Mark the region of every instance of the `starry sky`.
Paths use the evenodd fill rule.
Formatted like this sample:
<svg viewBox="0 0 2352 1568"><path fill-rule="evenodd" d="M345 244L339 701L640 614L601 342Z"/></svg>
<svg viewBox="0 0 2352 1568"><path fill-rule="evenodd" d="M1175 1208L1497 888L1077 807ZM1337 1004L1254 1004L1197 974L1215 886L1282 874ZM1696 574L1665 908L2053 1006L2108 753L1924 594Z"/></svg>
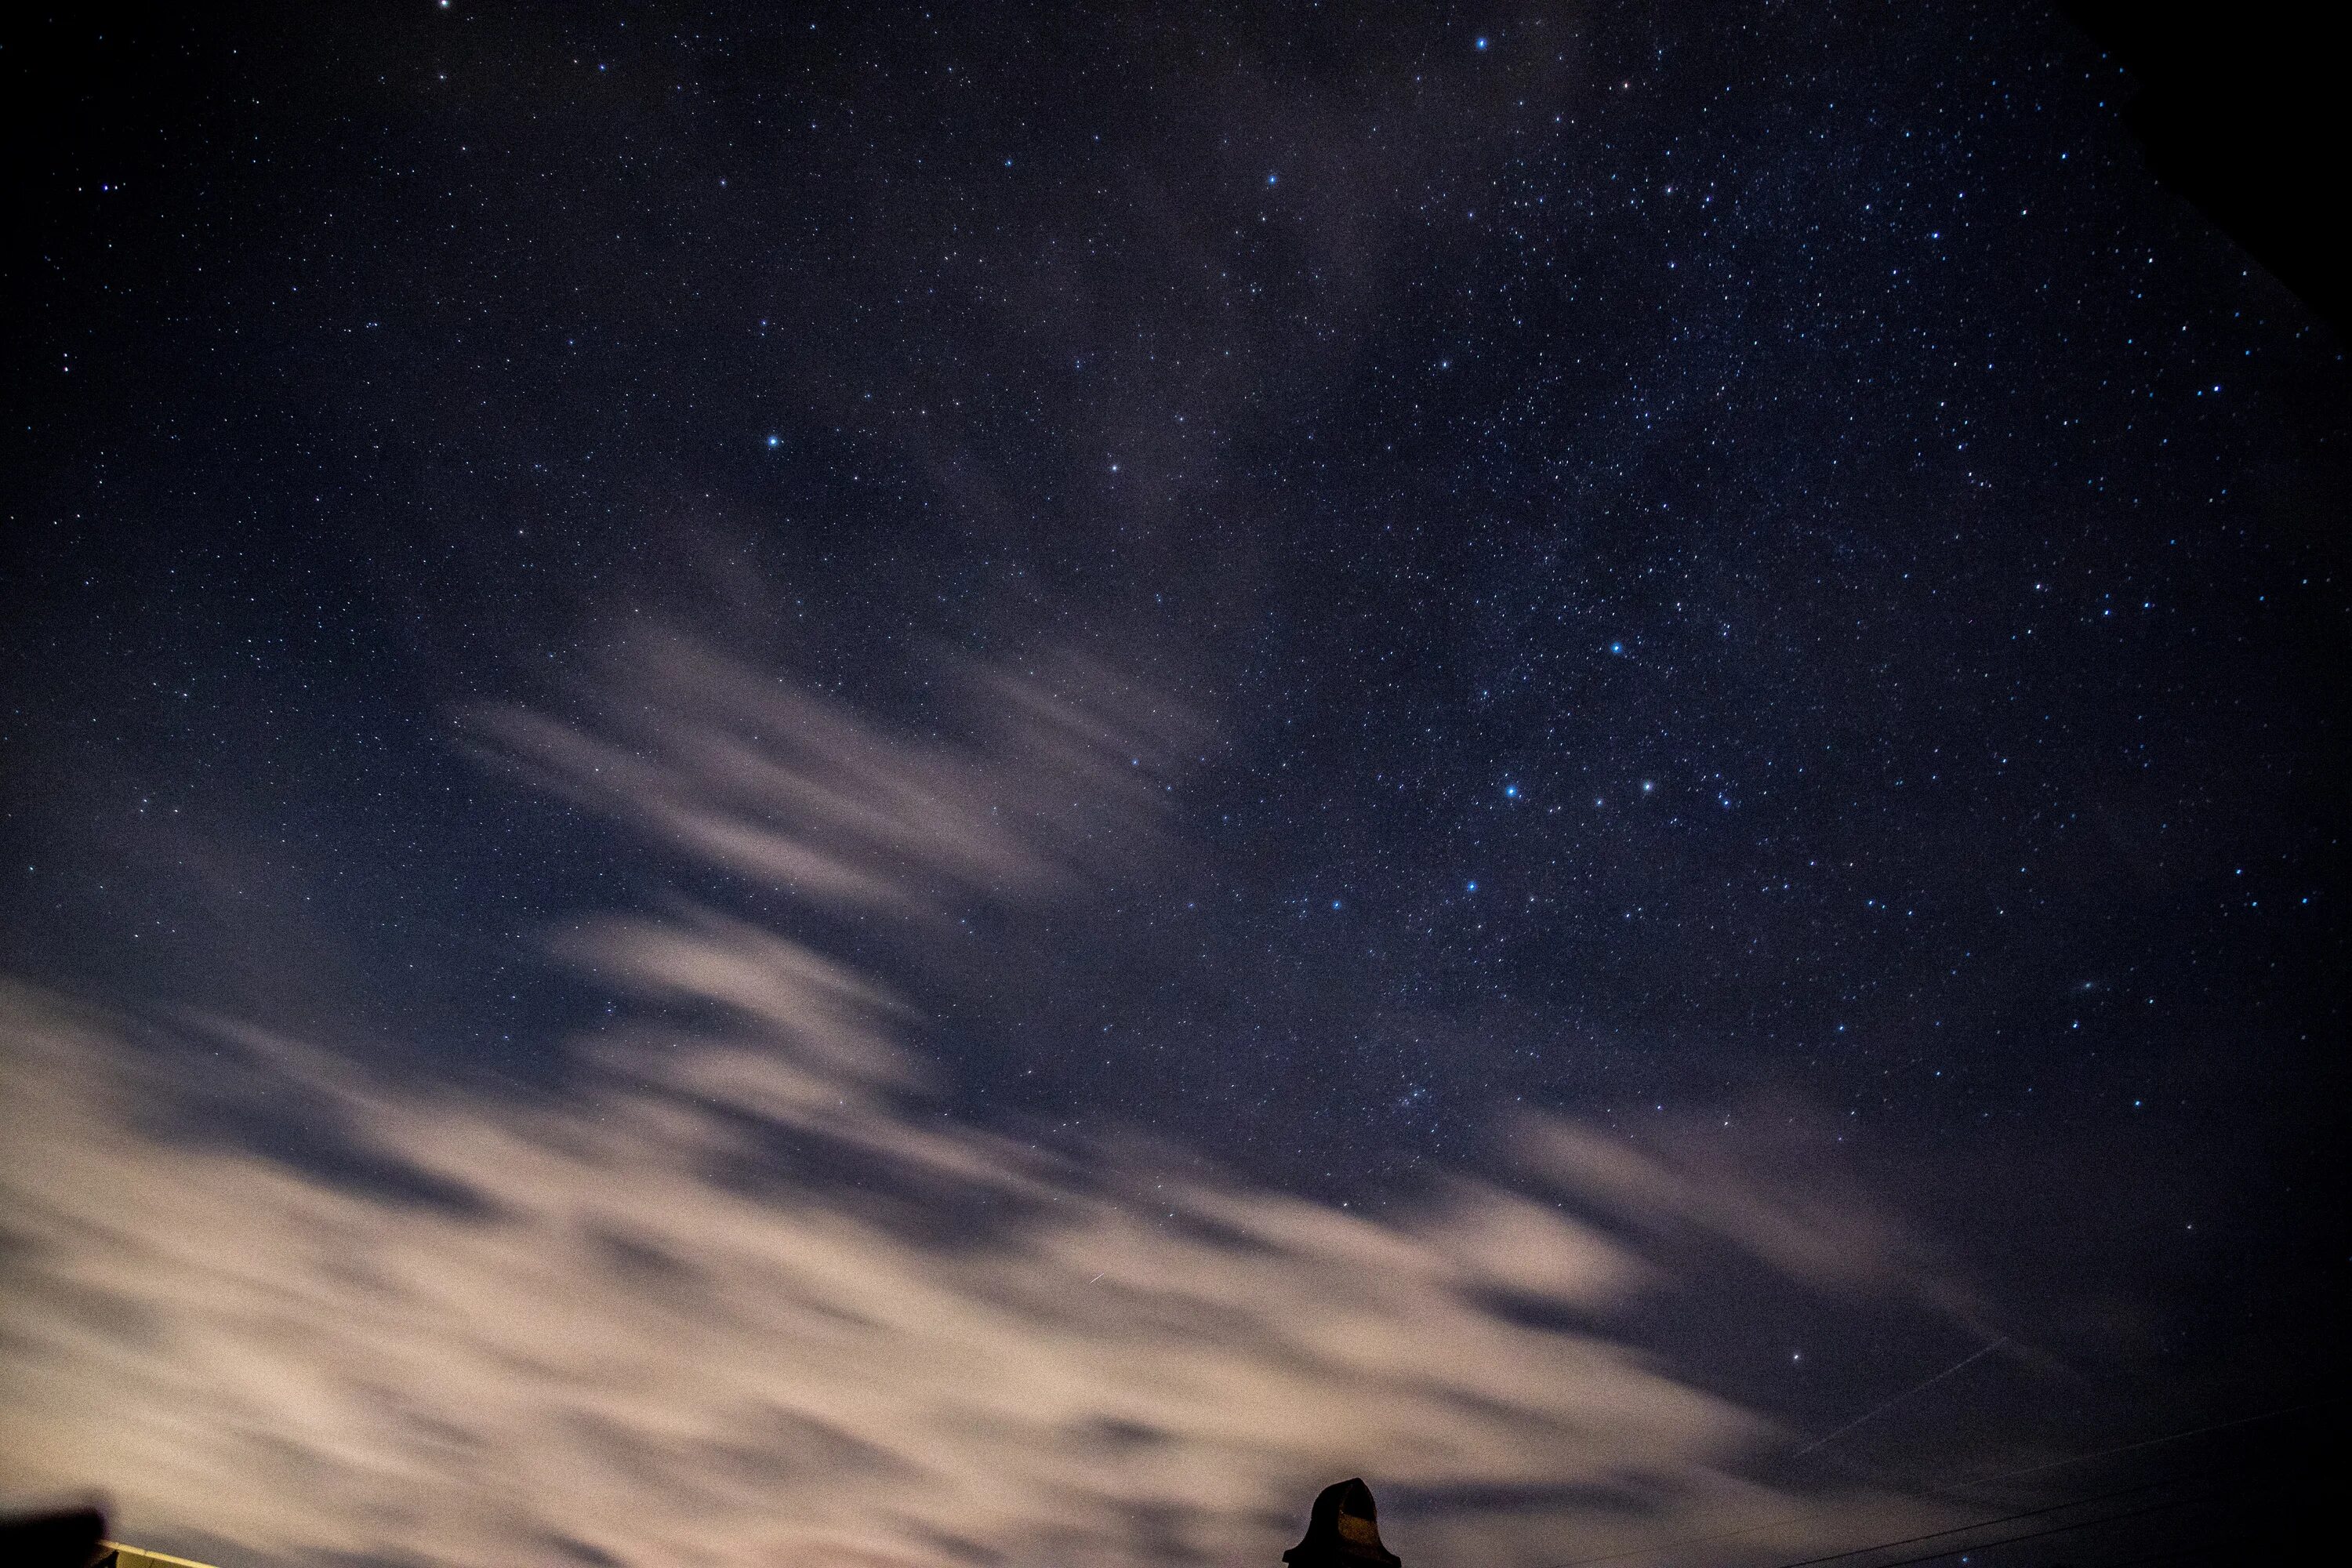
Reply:
<svg viewBox="0 0 2352 1568"><path fill-rule="evenodd" d="M2280 1409L2339 1379L2351 1244L2341 1188L2345 363L2335 333L2143 164L2124 68L2053 11L1982 5L513 7L455 1L195 16L94 10L12 25L0 64L27 103L7 239L0 940L10 1093L5 1375L10 1499L105 1488L148 1542L226 1561L1271 1562L1323 1481L1364 1473L1409 1563L1782 1562L2147 1481L2074 1458Z"/></svg>

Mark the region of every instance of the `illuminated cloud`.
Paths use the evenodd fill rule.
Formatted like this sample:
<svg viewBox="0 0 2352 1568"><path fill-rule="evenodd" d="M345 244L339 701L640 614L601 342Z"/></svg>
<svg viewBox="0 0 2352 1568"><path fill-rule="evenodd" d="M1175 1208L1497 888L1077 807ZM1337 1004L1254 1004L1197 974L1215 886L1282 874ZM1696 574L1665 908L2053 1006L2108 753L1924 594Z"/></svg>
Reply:
<svg viewBox="0 0 2352 1568"><path fill-rule="evenodd" d="M1743 1478L1760 1447L1790 1440L1760 1417L1676 1379L1608 1331L1655 1292L1689 1288L1560 1198L1710 1226L1794 1277L1851 1287L1886 1270L1887 1237L1631 1155L1592 1133L1545 1121L1521 1129L1526 1191L1456 1178L1408 1215L1336 1210L1117 1141L1053 1151L940 1115L887 984L772 931L685 908L593 921L557 940L563 956L646 1007L643 1020L587 1043L562 1094L504 1099L375 1080L325 1049L215 1021L179 1024L219 1050L227 1099L307 1133L299 1160L188 1126L169 1110L183 1094L131 1023L21 986L5 994L0 1211L7 1215L0 1439L19 1496L102 1485L132 1538L237 1560L843 1564L1273 1563L1320 1484L1354 1472L1417 1504L1391 1540L1414 1563L1535 1563L1774 1520L1737 1550L1790 1553L1824 1537L1819 1508ZM1046 898L1098 865L1154 852L1168 772L1200 730L1095 672L973 677L982 740L908 742L679 639L635 649L585 730L513 711L476 715L476 728L544 780L712 863L792 888L814 907L898 911L919 924L955 898Z"/></svg>

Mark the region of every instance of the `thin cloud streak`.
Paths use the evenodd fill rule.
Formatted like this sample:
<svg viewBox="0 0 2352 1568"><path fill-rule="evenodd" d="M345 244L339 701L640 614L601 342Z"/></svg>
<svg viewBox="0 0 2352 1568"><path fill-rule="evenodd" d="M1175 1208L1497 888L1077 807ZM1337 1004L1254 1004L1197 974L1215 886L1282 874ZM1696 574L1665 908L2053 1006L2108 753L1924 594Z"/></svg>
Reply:
<svg viewBox="0 0 2352 1568"><path fill-rule="evenodd" d="M961 743L883 736L840 704L750 669L680 630L660 629L619 643L603 662L603 679L579 695L597 721L592 730L514 706L483 707L466 716L489 758L583 805L615 816L692 857L824 907L931 913L955 896L1020 900L1052 893L1148 855L1160 846L1170 769L1208 743L1206 726L1180 705L1148 695L1100 665L1067 657L1024 670L950 665L942 683L961 691L972 738Z"/></svg>

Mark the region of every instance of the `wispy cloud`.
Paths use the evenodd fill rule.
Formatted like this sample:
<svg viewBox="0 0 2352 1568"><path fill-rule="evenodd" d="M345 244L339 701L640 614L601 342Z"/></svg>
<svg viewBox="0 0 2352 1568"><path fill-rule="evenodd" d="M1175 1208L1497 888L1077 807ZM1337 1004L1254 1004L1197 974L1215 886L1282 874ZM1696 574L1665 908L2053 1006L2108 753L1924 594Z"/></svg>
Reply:
<svg viewBox="0 0 2352 1568"><path fill-rule="evenodd" d="M0 1435L19 1493L104 1485L133 1533L240 1558L650 1563L1271 1563L1318 1484L1360 1471L1414 1500L1411 1561L1541 1564L1575 1542L1615 1549L1801 1511L1744 1473L1757 1450L1793 1440L1759 1415L1678 1380L1606 1329L1676 1280L1630 1240L1578 1219L1561 1191L1703 1218L1793 1276L1846 1285L1873 1275L1885 1238L1617 1152L1595 1135L1548 1122L1523 1130L1528 1190L1457 1178L1411 1214L1375 1216L1310 1203L1136 1145L1045 1148L940 1114L887 981L740 920L685 909L610 916L559 939L563 955L646 1005L642 1021L581 1046L581 1070L562 1095L500 1100L374 1079L325 1049L205 1024L220 1061L246 1063L245 1110L311 1130L304 1158L159 1125L167 1087L126 1021L21 986L0 1002L11 1132L0 1148L7 1247ZM834 910L895 910L919 922L959 898L1045 898L1127 857L1154 854L1171 768L1198 742L1196 722L1094 670L970 673L973 740L899 737L680 638L635 647L579 728L510 710L475 716L477 730L547 782L695 855ZM1798 1521L1740 1539L1758 1555L1806 1544L1822 1525Z"/></svg>
<svg viewBox="0 0 2352 1568"><path fill-rule="evenodd" d="M941 669L965 730L959 738L886 736L838 703L726 658L686 633L659 630L630 638L604 661L602 679L578 694L595 727L584 729L526 709L488 706L467 716L493 758L585 805L612 813L691 856L818 904L853 909L927 910L957 897L1040 897L1156 848L1171 767L1204 743L1205 726L1180 704L1153 695L1099 664L1066 657L1015 668L958 664Z"/></svg>

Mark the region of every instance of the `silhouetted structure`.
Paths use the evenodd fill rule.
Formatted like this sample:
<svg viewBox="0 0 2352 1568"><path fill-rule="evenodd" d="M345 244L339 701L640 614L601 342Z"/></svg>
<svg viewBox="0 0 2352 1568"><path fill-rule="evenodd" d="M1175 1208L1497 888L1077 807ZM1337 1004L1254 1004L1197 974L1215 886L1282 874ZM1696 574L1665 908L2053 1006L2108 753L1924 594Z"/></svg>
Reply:
<svg viewBox="0 0 2352 1568"><path fill-rule="evenodd" d="M1402 1561L1383 1546L1377 1531L1375 1501L1366 1483L1359 1477L1327 1487L1316 1497L1306 1536L1297 1545L1283 1552L1283 1561L1296 1568L1399 1568Z"/></svg>
<svg viewBox="0 0 2352 1568"><path fill-rule="evenodd" d="M49 1513L0 1520L0 1563L14 1568L89 1568L102 1556L105 1516L94 1507Z"/></svg>

